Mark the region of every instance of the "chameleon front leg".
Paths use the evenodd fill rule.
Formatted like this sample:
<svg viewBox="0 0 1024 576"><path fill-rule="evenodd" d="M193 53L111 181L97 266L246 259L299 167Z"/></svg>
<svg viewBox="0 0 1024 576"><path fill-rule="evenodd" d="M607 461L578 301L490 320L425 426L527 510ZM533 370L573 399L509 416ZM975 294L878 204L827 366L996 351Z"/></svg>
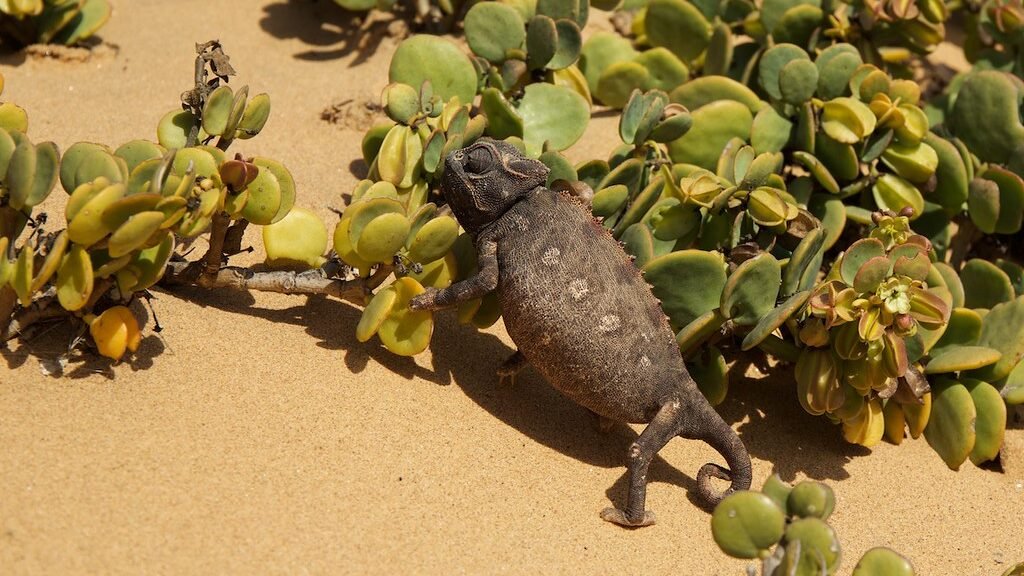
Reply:
<svg viewBox="0 0 1024 576"><path fill-rule="evenodd" d="M601 512L601 518L610 522L629 527L640 527L656 523L654 513L645 509L647 478L649 466L654 457L671 439L679 434L681 405L677 398L671 398L661 406L658 412L639 437L630 447L628 467L629 477L629 487L625 509L607 508Z"/></svg>
<svg viewBox="0 0 1024 576"><path fill-rule="evenodd" d="M497 242L491 239L480 239L478 247L478 274L440 290L431 288L411 300L410 307L414 310L436 310L457 305L463 302L484 296L497 288L499 272L497 258Z"/></svg>

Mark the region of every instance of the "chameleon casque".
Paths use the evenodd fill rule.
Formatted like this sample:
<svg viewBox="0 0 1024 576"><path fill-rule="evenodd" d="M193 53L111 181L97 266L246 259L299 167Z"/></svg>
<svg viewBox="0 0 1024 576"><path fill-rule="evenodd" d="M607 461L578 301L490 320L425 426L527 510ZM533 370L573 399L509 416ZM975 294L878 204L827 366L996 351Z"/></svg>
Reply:
<svg viewBox="0 0 1024 576"><path fill-rule="evenodd" d="M659 303L625 252L577 197L545 188L548 168L539 161L525 157L511 144L486 138L447 156L440 189L461 225L473 237L478 254L478 274L441 290L431 289L416 297L410 305L415 309L441 309L497 290L505 325L524 360L533 366L561 393L607 420L649 424L628 450L629 490L625 509L606 508L601 518L627 527L654 524L654 514L645 509L648 466L657 452L675 436L704 440L725 457L729 469L707 463L697 472L698 495L712 505L728 493L749 488L751 477L750 457L738 436L706 400L685 368L676 340ZM712 477L731 481L725 493L718 493L711 484Z"/></svg>

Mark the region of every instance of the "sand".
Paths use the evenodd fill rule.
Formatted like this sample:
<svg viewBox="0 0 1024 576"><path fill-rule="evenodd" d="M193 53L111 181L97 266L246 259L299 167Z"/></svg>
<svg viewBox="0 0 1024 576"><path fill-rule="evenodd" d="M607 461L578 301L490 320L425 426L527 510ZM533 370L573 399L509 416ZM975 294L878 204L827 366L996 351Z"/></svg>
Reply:
<svg viewBox="0 0 1024 576"><path fill-rule="evenodd" d="M648 503L660 522L642 530L623 530L599 520L598 510L625 501L625 451L640 428L620 425L604 435L588 413L557 394L532 370L522 374L515 388L499 387L494 370L514 349L501 324L479 333L442 314L430 351L410 359L389 354L376 340L361 345L353 336L359 309L320 298L194 291L158 292L155 307L164 331L148 330L136 359L111 368L107 362L74 360L59 378L48 374L72 335L60 327L3 353L0 379L0 574L274 574L453 573L742 574L747 562L726 557L710 539L709 516L690 500L696 470L718 456L700 442L672 441L652 465ZM33 140L55 140L62 149L81 139L117 145L134 137L155 137L155 124L190 84L194 42L220 38L240 73L236 82L273 95L273 113L264 132L236 149L283 160L298 181L300 202L334 225L343 197L357 183L360 131L372 117L359 108L379 95L395 41L379 35L362 51L332 4L301 1L119 0L100 47L84 62L17 54L0 59L8 86L3 98L29 110ZM774 471L790 482L812 477L833 486L839 499L832 523L841 538L847 575L861 554L875 545L889 545L905 553L924 575L997 575L1024 556L1024 477L966 466L951 472L922 439L870 450L845 444L834 426L801 411L784 370L778 378L737 381L720 411L740 432L753 457L755 486ZM614 142L615 124L606 117L594 122L572 158L605 156ZM320 120L321 110L348 100L341 125ZM67 196L58 189L43 208L59 212Z"/></svg>

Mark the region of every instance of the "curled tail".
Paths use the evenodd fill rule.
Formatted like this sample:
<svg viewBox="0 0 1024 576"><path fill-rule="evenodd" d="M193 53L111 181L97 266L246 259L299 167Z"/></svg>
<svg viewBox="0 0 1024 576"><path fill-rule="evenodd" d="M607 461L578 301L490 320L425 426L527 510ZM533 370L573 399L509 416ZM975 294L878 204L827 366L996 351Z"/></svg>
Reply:
<svg viewBox="0 0 1024 576"><path fill-rule="evenodd" d="M752 474L750 457L744 445L736 433L721 417L708 402L703 402L695 419L696 428L689 437L705 441L725 458L728 468L711 463L706 464L700 468L697 477L697 489L700 496L710 506L714 506L730 493L750 488ZM731 486L724 492L717 492L712 485L711 478L716 478L731 481Z"/></svg>

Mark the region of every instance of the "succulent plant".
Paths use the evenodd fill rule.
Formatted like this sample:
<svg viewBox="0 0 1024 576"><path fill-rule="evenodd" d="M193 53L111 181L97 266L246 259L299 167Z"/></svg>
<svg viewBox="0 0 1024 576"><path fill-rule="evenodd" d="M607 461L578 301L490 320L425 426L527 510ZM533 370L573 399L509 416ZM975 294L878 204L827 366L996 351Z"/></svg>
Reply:
<svg viewBox="0 0 1024 576"><path fill-rule="evenodd" d="M96 33L107 21L111 14L111 6L107 0L20 0L0 3L0 43L15 47L20 47L35 43L73 45L87 39Z"/></svg>
<svg viewBox="0 0 1024 576"><path fill-rule="evenodd" d="M835 504L835 495L826 484L805 480L792 487L773 474L766 481L760 492L749 490L731 493L717 505L712 515L711 525L713 538L723 552L737 558L760 560L762 575L783 574L806 576L837 573L841 560L841 549L837 535L827 522ZM878 547L865 552L852 571L853 576L913 576L914 570L909 560L888 548ZM747 573L756 574L756 567L750 566Z"/></svg>
<svg viewBox="0 0 1024 576"><path fill-rule="evenodd" d="M4 126L0 133L0 255L0 332L7 341L9 323L53 305L84 320L101 355L117 360L140 345L140 328L128 306L136 296L160 281L173 259L183 260L174 247L210 230L211 255L201 261L181 265L194 282L202 273L211 278L218 273L232 219L238 236L247 223L267 225L284 220L295 201L295 184L287 168L274 160L260 157L227 159L225 151L235 139L248 139L261 131L269 114L269 99L265 94L249 99L245 87L235 93L220 82L233 72L219 44L214 42L198 45L196 87L185 94L182 111L166 115L156 130L159 143L141 139L128 142L115 149L99 143L79 142L69 147L61 158L53 143L32 144L24 132L28 122L5 106ZM295 238L294 221L268 232L271 258L300 260L311 266L317 264L326 245L326 230L322 230L319 253L296 255L294 246L316 241L306 233L315 227L304 224ZM58 180L68 196L64 212L66 230L45 231L47 219L32 212L49 194ZM309 219L308 212L295 217ZM206 144L217 137L216 146Z"/></svg>

